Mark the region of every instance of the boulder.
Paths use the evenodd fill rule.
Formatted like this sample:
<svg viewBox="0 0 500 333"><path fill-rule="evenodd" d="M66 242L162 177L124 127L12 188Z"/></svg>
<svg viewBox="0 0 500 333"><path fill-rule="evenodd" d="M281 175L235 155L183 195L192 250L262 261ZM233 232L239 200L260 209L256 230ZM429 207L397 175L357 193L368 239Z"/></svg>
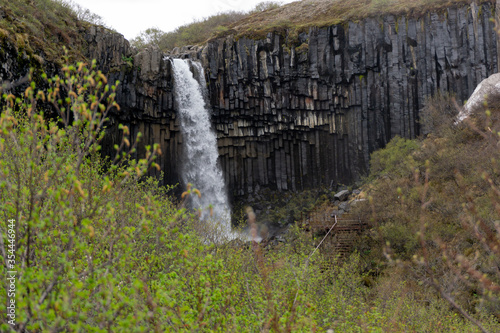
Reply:
<svg viewBox="0 0 500 333"><path fill-rule="evenodd" d="M346 212L340 209L338 210L334 210L331 212L331 216L332 218L336 216L340 216Z"/></svg>
<svg viewBox="0 0 500 333"><path fill-rule="evenodd" d="M349 196L350 192L347 190L342 190L334 195L334 199L341 201L346 201Z"/></svg>
<svg viewBox="0 0 500 333"><path fill-rule="evenodd" d="M492 98L500 98L500 73L496 73L481 81L472 94L458 115L456 123L463 121L465 119L471 114L483 108L486 100Z"/></svg>
<svg viewBox="0 0 500 333"><path fill-rule="evenodd" d="M340 202L339 209L345 212L349 212L350 210L350 204L347 202L342 202L341 204Z"/></svg>

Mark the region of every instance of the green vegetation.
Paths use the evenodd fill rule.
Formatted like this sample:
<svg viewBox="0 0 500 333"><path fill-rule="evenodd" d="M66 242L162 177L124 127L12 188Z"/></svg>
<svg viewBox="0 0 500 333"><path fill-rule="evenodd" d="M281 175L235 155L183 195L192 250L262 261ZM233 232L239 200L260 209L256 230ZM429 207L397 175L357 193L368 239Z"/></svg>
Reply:
<svg viewBox="0 0 500 333"><path fill-rule="evenodd" d="M60 63L62 55L60 44L65 45L69 52L69 56L75 60L83 60L83 50L85 43L81 29L88 24L103 24L102 18L69 1L63 0L0 0L0 43L9 43L15 46L19 53L25 53L39 64L43 64L44 60Z"/></svg>
<svg viewBox="0 0 500 333"><path fill-rule="evenodd" d="M247 199L241 201L247 205L251 205L256 212L260 224L279 226L285 226L303 220L311 211L332 199L334 194L325 187L320 189L304 190L299 193L287 192L278 192L266 189L261 190L258 195L257 199L251 198L251 202ZM247 224L245 212L245 207L238 206L234 208L235 213L233 219L237 221L242 221L245 225Z"/></svg>
<svg viewBox="0 0 500 333"><path fill-rule="evenodd" d="M82 22L90 23L95 25L102 26L108 29L111 29L106 23L102 17L92 12L88 9L84 8L70 0L52 0L54 1L58 1L64 6L69 6L76 15L78 19Z"/></svg>
<svg viewBox="0 0 500 333"><path fill-rule="evenodd" d="M390 14L396 15L405 14L413 16L420 16L431 10L444 10L448 7L471 2L470 0L421 0L417 1L399 0L368 0L364 1L352 0L307 0L298 1L285 5L281 5L277 2L269 1L261 3L248 13L234 12L221 13L193 23L182 26L171 32L166 33L156 28L149 28L131 41L132 45L139 49L149 46L159 47L162 51L169 51L176 47L201 44L213 38L233 35L237 38L243 37L254 38L263 38L268 32L276 32L282 34L286 39L286 46L299 46L298 34L307 30L311 27L320 27L343 23L349 21L357 21L364 18ZM480 2L490 2L494 4L492 0L484 0Z"/></svg>
<svg viewBox="0 0 500 333"><path fill-rule="evenodd" d="M422 123L429 134L424 138L412 141L395 137L385 149L373 153L371 161L371 171L365 190L370 196L370 203L358 207L360 214L371 220L372 228L360 244L359 249L372 270L380 272L394 283L406 282L422 293L420 285L424 282L436 290L458 311L464 316L471 316L484 325L490 317L500 318L500 275L496 267L500 256L500 231L498 223L500 219L499 162L500 127L498 102L490 100L487 109L458 125L454 124L457 109L449 96L438 96L430 100L422 116Z"/></svg>
<svg viewBox="0 0 500 333"><path fill-rule="evenodd" d="M0 186L1 252L4 260L14 252L16 259L16 327L9 326L6 316L1 316L0 328L3 332L14 331L148 332L153 331L225 331L320 332L330 328L340 332L367 331L475 331L474 327L447 308L443 300L428 292L423 304L405 281L392 282L390 291L369 287L370 276L361 257L355 253L345 262L334 265L312 248L310 235L295 227L286 234L287 242L267 247L251 242L234 241L222 243L207 242L213 229L204 226L168 196L168 189L160 188L157 181L143 176L149 167L153 167L157 147L152 147L146 158L136 161L128 158L134 150L127 127L121 126L123 137L115 159L108 161L98 154L108 111L119 108L114 99L115 87L108 84L104 75L94 68L88 69L81 63L75 66L64 65L62 77L45 78L47 89L39 90L32 82L22 96L3 94L4 108L0 116ZM7 236L7 222L10 218L15 220L15 247ZM7 304L6 283L1 283L0 303ZM248 220L252 229L256 223L254 213L249 209ZM7 270L2 264L0 278L6 282Z"/></svg>
<svg viewBox="0 0 500 333"><path fill-rule="evenodd" d="M195 22L179 27L173 31L166 33L157 28L151 28L144 31L138 36L131 41L131 44L138 49L154 46L159 48L164 51L171 50L176 47L199 44L204 42L213 37L219 35L226 35L234 32L228 28L229 25L239 21L253 14L274 9L280 7L279 2L269 1L265 1L256 5L254 9L248 13L236 11L231 11L217 14Z"/></svg>
<svg viewBox="0 0 500 333"><path fill-rule="evenodd" d="M382 177L398 177L412 175L412 171L408 172L414 165L414 161L412 158L411 153L417 150L421 146L414 140L409 140L397 136L389 142L385 148L376 152L371 156L370 165L371 176L379 178Z"/></svg>
<svg viewBox="0 0 500 333"><path fill-rule="evenodd" d="M239 37L261 38L271 31L282 33L286 37L292 37L290 43L296 43L294 36L299 32L307 31L311 27L320 27L343 23L349 21L356 21L368 17L377 17L390 14L408 14L412 16L420 16L431 10L440 10L457 4L470 3L470 0L420 0L416 1L400 0L367 0L363 1L353 0L307 0L295 2L270 10L252 14L228 26L229 30Z"/></svg>
<svg viewBox="0 0 500 333"><path fill-rule="evenodd" d="M155 46L164 51L171 50L176 47L198 44L207 41L216 32L227 32L225 25L237 21L246 15L244 13L232 11L234 12L221 13L193 23L179 27L172 32L165 33L157 28L151 28L144 31L138 36L131 41L131 45L139 49L142 49L149 46Z"/></svg>

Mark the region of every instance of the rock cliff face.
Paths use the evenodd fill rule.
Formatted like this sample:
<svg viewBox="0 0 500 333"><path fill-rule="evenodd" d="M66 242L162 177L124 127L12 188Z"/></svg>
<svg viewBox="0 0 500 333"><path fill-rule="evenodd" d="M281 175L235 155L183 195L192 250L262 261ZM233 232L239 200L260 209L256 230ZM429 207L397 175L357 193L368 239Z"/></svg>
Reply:
<svg viewBox="0 0 500 333"><path fill-rule="evenodd" d="M497 38L494 28L494 5L485 3L430 13L419 18L387 16L378 19L372 18L324 28L316 28L300 35L297 45L287 45L288 37L274 33L261 40L225 38L212 41L200 48L178 50L177 56L199 59L205 67L214 128L217 132L221 163L231 194L244 195L265 187L281 190L297 190L323 185L329 186L355 181L367 170L370 152L383 146L396 135L412 138L419 134L419 113L428 98L439 91L455 93L459 101L465 101L480 81L497 71ZM168 184L179 181L178 172L182 166L182 138L177 124L170 62L159 51L151 50L135 55L133 67L111 71L111 76L122 81L118 99L123 109L121 120L130 126L133 133L143 132L145 144L161 142L163 153L159 161ZM98 56L111 48L102 44Z"/></svg>
<svg viewBox="0 0 500 333"><path fill-rule="evenodd" d="M213 121L218 133L221 162L229 185L236 194L250 193L257 187L268 186L283 190L295 190L321 185L352 182L367 170L370 152L383 146L396 135L412 138L419 135L419 113L428 98L439 91L455 93L459 101L464 101L482 79L497 71L497 38L492 20L494 16L494 4L487 4L448 9L439 13L431 13L419 18L388 16L313 30L299 36L301 47L286 48L286 37L271 33L263 40L234 39L230 37L209 43L198 56L207 69L211 104L214 110Z"/></svg>
<svg viewBox="0 0 500 333"><path fill-rule="evenodd" d="M225 38L212 41L203 47L185 47L172 56L187 57L200 60L205 68L214 128L217 132L221 164L232 195L244 195L265 187L280 190L297 190L324 185L328 186L355 181L367 170L370 152L383 146L395 135L413 138L419 134L418 115L428 98L439 91L455 93L459 101L465 100L481 80L497 72L497 38L494 28L495 6L489 2L430 13L420 17L402 16L386 16L322 28L315 28L298 36L298 42L292 45L290 36L271 33L261 40ZM123 37L98 28L91 28L86 34L88 56L96 59L111 81L120 80L118 98L122 111L117 114L104 143L105 153L113 155L113 145L120 137L115 123L121 122L129 126L133 138L139 131L144 135L137 154L144 153L144 146L157 142L161 144L163 153L158 161L165 176L164 182L172 184L179 182L178 172L182 169L182 136L179 131L170 61L158 50L148 50L135 55ZM19 64L5 52L0 52L2 80L7 79Z"/></svg>
<svg viewBox="0 0 500 333"><path fill-rule="evenodd" d="M117 91L117 100L122 110L115 114L109 127L108 134L102 143L104 155L115 156L114 145L120 143L121 137L117 124L122 123L130 128L132 142L136 137L138 133L142 134L137 150L136 157L143 157L145 153L145 146L161 143L162 154L156 162L160 165L164 176L163 180L165 184L177 184L180 180L179 173L181 166L183 148L181 135L179 131L174 104L173 79L170 61L166 59L166 55L157 50L148 50L135 55L128 42L121 36L99 28L92 28L87 33L85 38L88 43L88 56L98 60L98 65L107 74L109 82L120 81ZM151 171L153 175L160 176L155 169Z"/></svg>

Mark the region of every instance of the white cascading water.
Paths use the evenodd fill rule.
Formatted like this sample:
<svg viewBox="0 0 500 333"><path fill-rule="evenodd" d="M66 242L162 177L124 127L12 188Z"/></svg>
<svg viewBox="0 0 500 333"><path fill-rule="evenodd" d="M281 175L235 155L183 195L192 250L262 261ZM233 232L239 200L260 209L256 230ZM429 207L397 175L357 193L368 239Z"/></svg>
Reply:
<svg viewBox="0 0 500 333"><path fill-rule="evenodd" d="M183 142L185 154L185 159L181 173L182 179L186 184L190 183L201 192L201 197L191 195L191 205L195 208L202 210L201 219L205 221L215 221L224 239L231 239L236 237L231 230L230 213L226 188L222 172L217 162L218 152L216 137L211 125L209 110L205 103L203 86L204 82L203 68L200 64L189 60L173 59L174 86L179 118L180 127L183 137ZM190 64L197 70L199 83L195 78L190 69ZM212 214L209 208L212 207Z"/></svg>

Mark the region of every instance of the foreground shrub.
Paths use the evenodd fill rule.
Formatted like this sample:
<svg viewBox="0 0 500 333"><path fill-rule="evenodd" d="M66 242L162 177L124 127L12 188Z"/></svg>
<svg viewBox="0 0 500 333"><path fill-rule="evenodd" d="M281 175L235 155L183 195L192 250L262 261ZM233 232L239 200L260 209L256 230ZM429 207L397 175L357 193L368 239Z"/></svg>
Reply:
<svg viewBox="0 0 500 333"><path fill-rule="evenodd" d="M63 76L46 80L49 87L46 91L39 91L33 82L26 90L23 98L4 93L4 109L0 117L0 215L2 219L2 236L7 235L6 224L8 220L14 220L15 239L10 254L16 254L13 270L17 271L16 310L16 331L57 330L84 330L88 327L104 327L133 325L142 318L129 318L127 312L147 306L139 296L145 292L137 284L142 281L144 272L133 270L134 265L143 262L146 254L152 251L143 229L156 228L160 235L164 227L160 215L167 220L173 212L171 204L160 201L158 195L149 195L146 186L136 183L152 163L155 153L149 153L147 159L136 161L129 160L127 165L114 164L106 168L98 153L107 114L118 105L114 101L114 86L108 86L105 76L79 63L78 67L66 65L63 69ZM122 148L129 145L128 128L122 127L124 134ZM127 154L119 152L117 163L127 158ZM6 318L2 316L2 331L7 331ZM2 303L7 304L6 293L1 292ZM56 116L55 121L45 115L44 111ZM3 240L2 253L6 260L5 244Z"/></svg>
<svg viewBox="0 0 500 333"><path fill-rule="evenodd" d="M500 235L497 222L500 218L499 204L498 171L499 149L498 136L500 123L497 118L499 110L492 109L480 112L463 123L455 124L456 111L450 110L454 103L449 97L438 96L430 101L423 115L423 122L429 131L426 137L411 141L395 138L388 144L387 148L372 154L372 170L366 188L371 197L370 202L357 207L364 216L371 216L373 228L364 240L372 245L367 259L375 263L370 267L384 267L388 264L400 263L405 267L400 278L411 283L424 284L425 288L416 288L422 296L427 288L432 287L462 316L474 322L481 331L488 331L492 316L499 317L500 291L500 276L495 268L499 258Z"/></svg>

